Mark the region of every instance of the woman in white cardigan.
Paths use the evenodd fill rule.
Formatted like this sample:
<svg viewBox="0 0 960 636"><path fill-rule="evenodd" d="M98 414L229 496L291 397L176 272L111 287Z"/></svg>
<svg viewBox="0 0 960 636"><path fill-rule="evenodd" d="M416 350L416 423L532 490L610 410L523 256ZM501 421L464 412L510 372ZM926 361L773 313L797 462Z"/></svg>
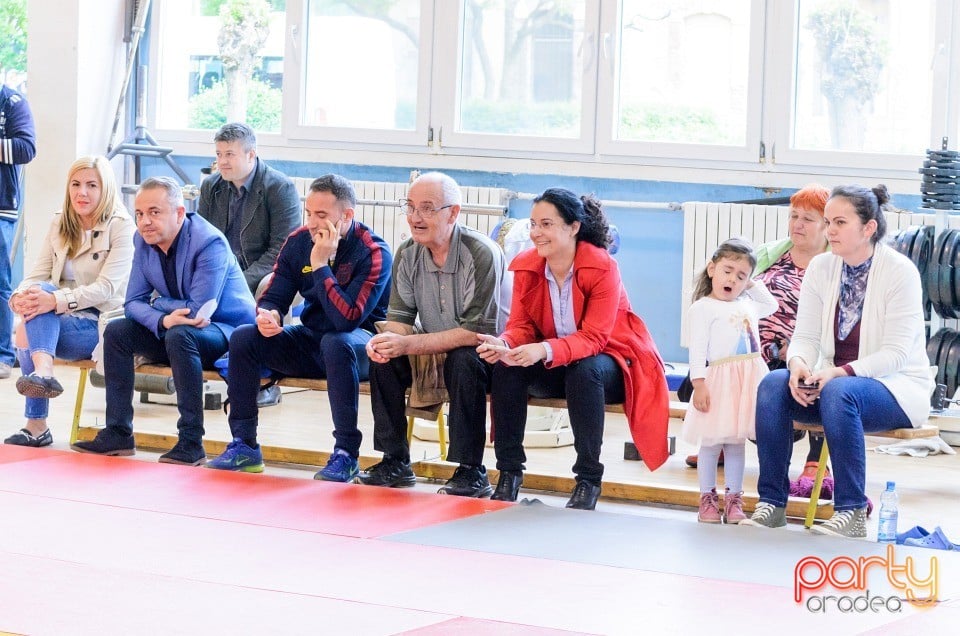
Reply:
<svg viewBox="0 0 960 636"><path fill-rule="evenodd" d="M17 391L27 398L25 407L26 425L4 441L8 444L39 447L53 443L47 424L48 400L64 390L53 374L54 357L72 360L89 358L98 341L98 318L100 314L122 306L132 261L134 224L122 203L111 166L104 157L84 157L77 160L68 172L63 210L55 214L34 267L11 296L9 305L22 318L15 334L15 344L22 375L17 381Z"/></svg>
<svg viewBox="0 0 960 636"><path fill-rule="evenodd" d="M857 186L835 187L826 205L827 237L832 251L815 257L810 263L800 291L796 328L787 353L788 369L770 373L759 385L756 426L760 471L758 490L760 502L751 518L741 523L769 527L784 526L789 483L788 473L793 444L792 421L823 424L835 479L834 515L827 523L811 528L816 533L859 538L866 538L865 451L863 433L920 425L927 420L932 383L925 347L920 275L912 261L880 242L887 228L881 208L890 199L885 185L871 190Z"/></svg>

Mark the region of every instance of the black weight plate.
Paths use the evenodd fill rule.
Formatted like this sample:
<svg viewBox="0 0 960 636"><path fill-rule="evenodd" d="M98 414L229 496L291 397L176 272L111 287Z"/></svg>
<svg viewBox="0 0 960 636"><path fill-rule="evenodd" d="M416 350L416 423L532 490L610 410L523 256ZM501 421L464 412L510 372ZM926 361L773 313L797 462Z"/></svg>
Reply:
<svg viewBox="0 0 960 636"><path fill-rule="evenodd" d="M944 383L947 387L947 395L952 396L955 394L958 386L958 379L960 379L960 337L952 340L946 359L946 367L944 375Z"/></svg>
<svg viewBox="0 0 960 636"><path fill-rule="evenodd" d="M924 175L935 177L957 178L960 174L960 170L949 168L921 168L917 170Z"/></svg>
<svg viewBox="0 0 960 636"><path fill-rule="evenodd" d="M953 289L952 278L952 265L957 247L957 231L948 228L941 233L942 242L937 262L938 266L935 279L936 295L939 300L938 314L945 317L954 317L953 299L952 294Z"/></svg>
<svg viewBox="0 0 960 636"><path fill-rule="evenodd" d="M936 377L936 384L948 384L948 361L951 355L951 351L954 344L960 336L957 332L953 332L945 335L940 348L939 362Z"/></svg>
<svg viewBox="0 0 960 636"><path fill-rule="evenodd" d="M941 159L953 160L960 159L960 151L940 150L926 150L926 157L933 159Z"/></svg>
<svg viewBox="0 0 960 636"><path fill-rule="evenodd" d="M917 267L922 276L926 271L928 267L933 245L933 238L935 230L934 226L928 226L920 226L915 239L911 248L909 256Z"/></svg>
<svg viewBox="0 0 960 636"><path fill-rule="evenodd" d="M960 181L960 177L956 176L943 175L939 176L928 175L924 175L921 179L921 183L955 183Z"/></svg>
<svg viewBox="0 0 960 636"><path fill-rule="evenodd" d="M924 283L928 290L928 294L934 309L938 314L942 315L943 307L940 294L939 279L941 266L940 261L941 255L946 244L947 232L942 232L936 239Z"/></svg>
<svg viewBox="0 0 960 636"><path fill-rule="evenodd" d="M933 247L933 238L935 230L934 226L921 226L914 241L909 257L919 271L921 278L922 299L924 315L924 320L930 320L931 310L931 304L927 287L925 282L930 261L930 258Z"/></svg>
<svg viewBox="0 0 960 636"><path fill-rule="evenodd" d="M909 258L912 246L916 236L916 226L912 226L903 230L893 237L893 245L896 250Z"/></svg>
<svg viewBox="0 0 960 636"><path fill-rule="evenodd" d="M932 193L922 192L922 200L926 202L927 201L951 203L956 204L960 204L960 196L954 193Z"/></svg>
<svg viewBox="0 0 960 636"><path fill-rule="evenodd" d="M960 209L960 204L949 203L935 202L928 202L920 206L927 209L940 210L956 210Z"/></svg>
<svg viewBox="0 0 960 636"><path fill-rule="evenodd" d="M950 159L928 159L922 162L922 168L950 167L960 166L960 160Z"/></svg>
<svg viewBox="0 0 960 636"><path fill-rule="evenodd" d="M938 366L938 361L942 344L945 336L950 330L946 328L942 328L929 338L926 344L926 351L930 365L934 366Z"/></svg>
<svg viewBox="0 0 960 636"><path fill-rule="evenodd" d="M952 318L960 317L957 313L958 306L954 283L955 269L953 265L960 243L960 231L949 229L944 232L947 237L941 257L941 267L938 279L941 301L944 311L941 315Z"/></svg>
<svg viewBox="0 0 960 636"><path fill-rule="evenodd" d="M925 194L960 194L960 184L923 184L921 187L921 192Z"/></svg>

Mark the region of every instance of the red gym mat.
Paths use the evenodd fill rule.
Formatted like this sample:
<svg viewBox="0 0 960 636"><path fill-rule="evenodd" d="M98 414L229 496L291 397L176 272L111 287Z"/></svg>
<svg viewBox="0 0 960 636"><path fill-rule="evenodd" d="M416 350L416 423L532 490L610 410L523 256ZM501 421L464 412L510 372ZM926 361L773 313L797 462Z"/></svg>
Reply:
<svg viewBox="0 0 960 636"><path fill-rule="evenodd" d="M64 454L64 452L51 450L17 446L14 445L0 444L0 464L36 459L42 459L49 458L51 453L60 454Z"/></svg>
<svg viewBox="0 0 960 636"><path fill-rule="evenodd" d="M5 491L143 510L355 537L376 537L498 510L510 505L504 502L456 497L439 497L426 493L402 490L211 470L200 467L186 467L120 458L103 457L66 451L49 451L3 446L0 450L0 489ZM3 458L19 456L32 461L10 461Z"/></svg>

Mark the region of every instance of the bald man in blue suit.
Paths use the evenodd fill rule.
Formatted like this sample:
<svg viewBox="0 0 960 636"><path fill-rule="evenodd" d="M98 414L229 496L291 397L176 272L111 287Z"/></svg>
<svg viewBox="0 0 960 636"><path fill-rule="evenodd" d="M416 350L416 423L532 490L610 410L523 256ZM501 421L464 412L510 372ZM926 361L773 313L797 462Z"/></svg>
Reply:
<svg viewBox="0 0 960 636"><path fill-rule="evenodd" d="M106 384L106 427L91 441L72 444L73 450L104 455L134 455L133 419L134 355L169 364L177 390L179 440L173 449L161 456L159 462L199 466L206 460L203 445L202 371L227 351L230 335L237 326L255 321L255 304L240 267L223 234L200 216L185 213L180 186L168 177L145 179L136 193L135 215L138 232L125 305L125 318L111 321L104 332L103 358Z"/></svg>

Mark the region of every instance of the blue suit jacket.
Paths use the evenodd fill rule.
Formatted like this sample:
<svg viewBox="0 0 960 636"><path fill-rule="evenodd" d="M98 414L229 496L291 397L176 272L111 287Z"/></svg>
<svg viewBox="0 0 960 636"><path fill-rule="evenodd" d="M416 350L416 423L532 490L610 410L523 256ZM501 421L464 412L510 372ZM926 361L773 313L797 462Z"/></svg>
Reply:
<svg viewBox="0 0 960 636"><path fill-rule="evenodd" d="M164 278L159 254L155 248L145 243L139 233L134 236L135 249L125 304L125 315L146 327L159 337L159 323L163 316L179 308L189 307L191 316L208 300L217 299L217 307L210 322L222 330L227 340L236 326L255 322L255 304L238 263L223 234L200 216L188 212L181 227L176 252L176 268L178 283L184 299L172 298ZM156 290L157 295L151 305L150 300Z"/></svg>

